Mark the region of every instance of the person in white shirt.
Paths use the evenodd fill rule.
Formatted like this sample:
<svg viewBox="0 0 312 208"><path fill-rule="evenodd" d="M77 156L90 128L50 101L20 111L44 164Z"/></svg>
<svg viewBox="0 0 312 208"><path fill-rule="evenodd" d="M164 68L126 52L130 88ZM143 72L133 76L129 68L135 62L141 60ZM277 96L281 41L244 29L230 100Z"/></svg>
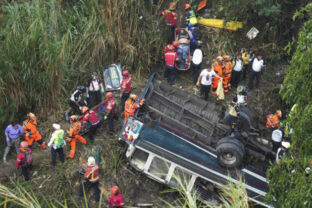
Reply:
<svg viewBox="0 0 312 208"><path fill-rule="evenodd" d="M200 86L200 94L205 97L204 98L207 102L209 94L211 88L212 80L213 76L215 76L220 79L222 79L222 77L218 76L215 72L215 71L211 69L211 65L209 64L207 64L207 68L202 70L202 71L199 76L197 82L197 86Z"/></svg>
<svg viewBox="0 0 312 208"><path fill-rule="evenodd" d="M237 54L235 58L233 58L232 63L232 67L233 71L232 69L231 82L231 86L235 88L237 87L240 81L240 79L243 67L243 62L241 54Z"/></svg>
<svg viewBox="0 0 312 208"><path fill-rule="evenodd" d="M104 93L104 88L102 82L97 75L97 73L95 72L93 72L91 78L87 81L86 86L86 95L88 99L89 97L89 107L91 107L95 104L99 104L101 101L101 93Z"/></svg>
<svg viewBox="0 0 312 208"><path fill-rule="evenodd" d="M255 78L256 80L256 88L260 87L259 86L259 82L262 68L265 66L264 63L263 58L262 60L262 55L259 55L253 60L251 73L250 75L248 87L250 90L253 89L253 84Z"/></svg>
<svg viewBox="0 0 312 208"><path fill-rule="evenodd" d="M201 49L202 43L201 41L197 41L197 47L194 52L192 57L192 61L191 65L193 72L193 84L195 85L197 81L198 77L200 73L200 70L203 58L203 53Z"/></svg>

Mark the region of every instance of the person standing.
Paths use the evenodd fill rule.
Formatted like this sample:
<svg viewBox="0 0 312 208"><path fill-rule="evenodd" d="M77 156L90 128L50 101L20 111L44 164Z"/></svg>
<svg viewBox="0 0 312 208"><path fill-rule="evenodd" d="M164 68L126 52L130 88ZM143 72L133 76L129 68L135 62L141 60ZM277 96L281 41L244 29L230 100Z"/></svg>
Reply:
<svg viewBox="0 0 312 208"><path fill-rule="evenodd" d="M173 50L175 49L173 45L172 45L168 48L168 52L165 53L165 61L166 63L165 74L167 74L167 80L170 85L173 85L174 79L175 81L176 71L176 62L179 60L178 57L177 53Z"/></svg>
<svg viewBox="0 0 312 208"><path fill-rule="evenodd" d="M13 121L12 124L8 125L5 130L6 141L6 145L7 145L4 152L3 161L6 162L7 160L7 156L12 146L14 145L17 153L18 155L19 151L20 139L23 134L24 136L24 130L22 126L20 125L15 121Z"/></svg>
<svg viewBox="0 0 312 208"><path fill-rule="evenodd" d="M80 108L81 110L80 102L84 93L86 92L86 88L83 86L78 86L77 88L71 96L69 102L70 107L71 107L74 114L80 114Z"/></svg>
<svg viewBox="0 0 312 208"><path fill-rule="evenodd" d="M41 135L37 129L37 118L34 113L29 113L27 116L27 120L24 121L23 124L25 136L25 139L28 144L28 145L31 149L31 147L34 141L38 143L42 149L46 149L46 144L43 140Z"/></svg>
<svg viewBox="0 0 312 208"><path fill-rule="evenodd" d="M56 156L58 153L61 162L64 163L65 159L64 158L64 153L63 148L66 144L64 140L64 131L59 124L55 124L55 122L53 125L54 131L52 134L50 141L48 144L49 149L51 146L51 153L52 163L51 161L52 166L55 166L56 164Z"/></svg>
<svg viewBox="0 0 312 208"><path fill-rule="evenodd" d="M185 4L185 10L186 12L185 16L186 20L186 24L187 26L192 25L196 25L198 23L197 18L193 9L192 9L190 4Z"/></svg>
<svg viewBox="0 0 312 208"><path fill-rule="evenodd" d="M22 141L20 145L20 151L19 151L16 163L16 167L18 168L21 167L22 171L22 173L26 181L30 180L29 179L29 172L31 168L32 164L32 159L31 150L28 146L27 142L26 141Z"/></svg>
<svg viewBox="0 0 312 208"><path fill-rule="evenodd" d="M126 70L122 72L123 77L123 81L121 82L120 89L120 93L121 99L122 109L124 109L124 106L126 101L129 97L131 92L131 83L132 85L131 77L128 71Z"/></svg>
<svg viewBox="0 0 312 208"><path fill-rule="evenodd" d="M283 132L281 130L277 129L275 129L272 133L271 137L272 139L272 148L273 152L277 152L278 148L281 146L281 142L283 137Z"/></svg>
<svg viewBox="0 0 312 208"><path fill-rule="evenodd" d="M204 98L207 102L209 94L211 89L212 80L214 76L215 76L220 79L222 79L223 78L218 75L217 75L215 71L210 68L212 67L208 64L206 69L202 70L199 77L198 78L197 82L197 86L200 86L200 94L205 97Z"/></svg>
<svg viewBox="0 0 312 208"><path fill-rule="evenodd" d="M219 77L222 77L222 75L224 67L224 63L223 58L222 56L219 56L216 58L216 62L212 65L212 68ZM212 90L212 94L215 95L216 95L217 87L218 87L219 79L216 75L214 78L213 76L212 85L211 83Z"/></svg>
<svg viewBox="0 0 312 208"><path fill-rule="evenodd" d="M84 174L84 176L85 182L81 183L79 189L78 195L81 197L84 196L84 192L86 196L87 195L86 193L89 188L93 188L94 190L94 198L97 203L100 199L100 191L98 185L99 187L99 168L95 161L95 158L93 157L89 157L87 163L87 168Z"/></svg>
<svg viewBox="0 0 312 208"><path fill-rule="evenodd" d="M105 121L108 117L109 133L111 135L113 135L114 130L114 126L113 122L116 117L116 105L114 96L112 92L108 92L106 95L106 97L108 100L106 107L106 113L104 117L104 119Z"/></svg>
<svg viewBox="0 0 312 208"><path fill-rule="evenodd" d="M200 73L201 66L203 58L203 53L201 49L202 43L203 42L199 41L197 43L197 47L194 52L192 57L192 61L191 65L193 70L193 83L195 86L197 81Z"/></svg>
<svg viewBox="0 0 312 208"><path fill-rule="evenodd" d="M232 63L230 61L230 56L226 55L223 56L224 62L224 67L222 73L223 82L224 90L225 93L229 92L229 91L231 87L230 81L231 77L232 69Z"/></svg>
<svg viewBox="0 0 312 208"><path fill-rule="evenodd" d="M113 186L111 189L111 193L110 197L108 201L109 208L122 208L124 206L124 202L123 195L121 194L118 186Z"/></svg>
<svg viewBox="0 0 312 208"><path fill-rule="evenodd" d="M241 74L243 69L243 62L241 54L237 54L235 58L232 59L232 70L233 68L232 72L231 81L231 85L235 88L237 87L240 81Z"/></svg>
<svg viewBox="0 0 312 208"><path fill-rule="evenodd" d="M104 93L104 89L102 81L99 78L97 74L97 72L93 72L90 79L87 81L86 86L86 95L89 100L89 107L91 107L95 105L100 103L101 101L101 93Z"/></svg>
<svg viewBox="0 0 312 208"><path fill-rule="evenodd" d="M133 94L131 94L129 99L127 100L125 106L124 113L125 119L124 117L124 122L126 121L128 117L133 117L135 114L135 110L139 108L141 108L144 103L144 99L143 99L139 102L138 103L138 99L137 95Z"/></svg>
<svg viewBox="0 0 312 208"><path fill-rule="evenodd" d="M246 78L249 66L249 64L251 60L250 53L249 55L248 49L249 48L246 47L242 48L241 53L241 54L243 62L243 67L242 71L243 75L242 79L245 80Z"/></svg>
<svg viewBox="0 0 312 208"><path fill-rule="evenodd" d="M169 9L165 10L164 11L159 13L158 16L161 16L166 15L166 19L168 27L169 27L168 34L168 43L170 43L174 40L175 30L177 26L177 17L176 8L176 4L175 2L171 2L169 5Z"/></svg>
<svg viewBox="0 0 312 208"><path fill-rule="evenodd" d="M69 137L67 140L67 142L69 142L71 148L69 156L70 159L74 158L76 147L76 141L78 140L80 143L85 144L87 143L85 139L78 133L80 133L81 125L79 121L78 120L78 116L74 115L73 114L70 118L70 122Z"/></svg>
<svg viewBox="0 0 312 208"><path fill-rule="evenodd" d="M89 111L89 108L87 106L83 106L81 109L81 113L84 114L84 115L82 119L83 124L83 128L87 127L86 126L86 122L89 122L91 125L89 131L89 137L92 142L94 138L94 136L96 133L96 131L100 123L100 121L98 117L94 111L92 110Z"/></svg>
<svg viewBox="0 0 312 208"><path fill-rule="evenodd" d="M262 68L265 67L264 62L262 58L262 55L259 55L255 58L254 59L252 64L252 68L249 80L249 82L248 86L251 91L253 88L253 84L255 78L256 80L256 88L259 88L259 85L261 73Z"/></svg>

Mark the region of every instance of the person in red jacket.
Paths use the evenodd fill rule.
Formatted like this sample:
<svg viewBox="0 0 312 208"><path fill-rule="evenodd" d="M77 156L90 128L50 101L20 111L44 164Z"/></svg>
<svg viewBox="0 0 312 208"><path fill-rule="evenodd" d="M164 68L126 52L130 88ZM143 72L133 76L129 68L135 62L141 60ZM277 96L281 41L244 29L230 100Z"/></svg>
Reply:
<svg viewBox="0 0 312 208"><path fill-rule="evenodd" d="M106 97L108 100L106 107L106 114L104 118L105 121L108 117L109 133L111 135L113 135L114 129L113 119L117 119L116 114L116 104L114 96L112 92L108 92L107 94L106 92Z"/></svg>
<svg viewBox="0 0 312 208"><path fill-rule="evenodd" d="M100 121L98 117L94 111L89 109L87 106L83 106L81 109L81 113L84 114L82 121L83 121L83 128L85 128L86 124L86 122L89 122L91 125L89 131L89 137L92 142L94 138L94 136L96 133L96 131L100 123Z"/></svg>
<svg viewBox="0 0 312 208"><path fill-rule="evenodd" d="M95 161L95 158L93 157L89 157L88 160L88 165L86 170L84 174L85 182L80 184L79 191L78 195L82 197L84 192L86 193L86 189L87 190L91 187L95 188L94 189L94 197L97 202L99 201L100 197L99 182L99 174L98 170L99 168Z"/></svg>
<svg viewBox="0 0 312 208"><path fill-rule="evenodd" d="M132 82L131 81L131 77L128 71L126 70L122 72L123 77L123 81L121 82L120 89L120 93L121 99L122 109L124 109L124 106L126 101L129 97L131 92L131 86Z"/></svg>
<svg viewBox="0 0 312 208"><path fill-rule="evenodd" d="M32 164L32 162L31 149L28 147L28 143L26 141L22 141L20 145L20 151L17 158L16 165L17 168L21 167L22 171L22 173L26 181L30 180L29 179L29 172L31 168Z"/></svg>
<svg viewBox="0 0 312 208"><path fill-rule="evenodd" d="M172 85L175 79L176 73L176 68L175 66L177 61L179 60L178 57L177 53L173 50L175 49L173 45L172 45L168 47L168 52L165 53L165 59L166 65L165 72L165 76L167 79L169 84Z"/></svg>
<svg viewBox="0 0 312 208"><path fill-rule="evenodd" d="M165 10L164 11L159 13L158 16L161 16L166 15L166 18L167 24L169 28L168 33L168 43L170 43L175 39L174 37L175 29L177 26L177 17L176 8L176 4L175 2L171 2L169 5L169 9Z"/></svg>
<svg viewBox="0 0 312 208"><path fill-rule="evenodd" d="M113 186L111 189L111 194L108 202L109 208L122 208L124 206L124 202L123 195L121 194L118 186Z"/></svg>

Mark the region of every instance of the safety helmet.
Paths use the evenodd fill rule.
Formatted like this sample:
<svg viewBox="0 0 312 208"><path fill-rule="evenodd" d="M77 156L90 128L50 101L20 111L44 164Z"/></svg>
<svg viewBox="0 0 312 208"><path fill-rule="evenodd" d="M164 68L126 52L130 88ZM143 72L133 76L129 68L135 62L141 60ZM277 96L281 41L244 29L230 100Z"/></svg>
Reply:
<svg viewBox="0 0 312 208"><path fill-rule="evenodd" d="M113 97L113 93L111 92L107 92L105 97L108 99L114 98Z"/></svg>
<svg viewBox="0 0 312 208"><path fill-rule="evenodd" d="M129 74L128 70L126 70L122 72L122 75L125 76L129 76Z"/></svg>
<svg viewBox="0 0 312 208"><path fill-rule="evenodd" d="M229 55L225 55L224 54L223 59L228 60L230 60L230 56Z"/></svg>
<svg viewBox="0 0 312 208"><path fill-rule="evenodd" d="M84 114L90 109L86 106L83 106L81 109L81 113Z"/></svg>
<svg viewBox="0 0 312 208"><path fill-rule="evenodd" d="M95 158L91 156L88 158L88 163L87 161L88 166L95 165Z"/></svg>
<svg viewBox="0 0 312 208"><path fill-rule="evenodd" d="M20 144L20 148L22 151L26 151L26 150L28 147L28 143L26 141L22 141Z"/></svg>
<svg viewBox="0 0 312 208"><path fill-rule="evenodd" d="M243 92L244 90L245 92L245 87L241 85L237 87L237 92L238 94Z"/></svg>
<svg viewBox="0 0 312 208"><path fill-rule="evenodd" d="M277 110L276 113L277 116L280 117L282 116L282 111L281 110Z"/></svg>
<svg viewBox="0 0 312 208"><path fill-rule="evenodd" d="M34 121L36 120L36 118L35 114L31 113L28 114L28 119Z"/></svg>
<svg viewBox="0 0 312 208"><path fill-rule="evenodd" d="M221 56L219 56L215 59L218 61L222 61L223 59L223 57Z"/></svg>
<svg viewBox="0 0 312 208"><path fill-rule="evenodd" d="M168 48L169 51L173 51L175 49L173 45L169 45Z"/></svg>
<svg viewBox="0 0 312 208"><path fill-rule="evenodd" d="M169 9L171 10L175 10L176 8L176 3L175 2L171 2L170 4L169 2Z"/></svg>
<svg viewBox="0 0 312 208"><path fill-rule="evenodd" d="M111 189L111 194L117 195L115 194L119 193L119 187L117 186L113 186Z"/></svg>
<svg viewBox="0 0 312 208"><path fill-rule="evenodd" d="M178 41L173 41L172 44L174 47L178 47L179 44Z"/></svg>
<svg viewBox="0 0 312 208"><path fill-rule="evenodd" d="M283 147L287 149L289 149L290 145L290 142L284 141L283 140L281 144L282 146Z"/></svg>
<svg viewBox="0 0 312 208"><path fill-rule="evenodd" d="M198 40L196 44L198 47L202 46L203 42L199 40L199 42Z"/></svg>
<svg viewBox="0 0 312 208"><path fill-rule="evenodd" d="M189 4L185 4L185 10L192 8L191 7L191 5Z"/></svg>
<svg viewBox="0 0 312 208"><path fill-rule="evenodd" d="M130 94L130 99L135 100L135 101L139 99L138 98L137 95L133 94Z"/></svg>
<svg viewBox="0 0 312 208"><path fill-rule="evenodd" d="M70 121L77 121L78 120L78 116L77 115L73 115L71 116L70 117Z"/></svg>
<svg viewBox="0 0 312 208"><path fill-rule="evenodd" d="M78 86L77 89L80 93L84 93L86 90L87 89L83 86Z"/></svg>
<svg viewBox="0 0 312 208"><path fill-rule="evenodd" d="M54 123L53 125L52 123L53 128L57 130L58 130L62 127L58 124Z"/></svg>

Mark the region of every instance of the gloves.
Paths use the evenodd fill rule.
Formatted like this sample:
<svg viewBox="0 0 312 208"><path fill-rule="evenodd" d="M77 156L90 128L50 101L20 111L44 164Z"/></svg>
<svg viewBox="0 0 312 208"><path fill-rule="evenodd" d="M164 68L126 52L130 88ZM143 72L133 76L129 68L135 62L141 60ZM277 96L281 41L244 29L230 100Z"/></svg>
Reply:
<svg viewBox="0 0 312 208"><path fill-rule="evenodd" d="M10 141L9 137L6 137L6 141L8 145L10 142Z"/></svg>
<svg viewBox="0 0 312 208"><path fill-rule="evenodd" d="M89 98L89 94L86 94L86 98Z"/></svg>
<svg viewBox="0 0 312 208"><path fill-rule="evenodd" d="M104 91L104 88L101 88L101 92L103 95Z"/></svg>
<svg viewBox="0 0 312 208"><path fill-rule="evenodd" d="M107 119L107 115L105 115L104 118L105 121Z"/></svg>

